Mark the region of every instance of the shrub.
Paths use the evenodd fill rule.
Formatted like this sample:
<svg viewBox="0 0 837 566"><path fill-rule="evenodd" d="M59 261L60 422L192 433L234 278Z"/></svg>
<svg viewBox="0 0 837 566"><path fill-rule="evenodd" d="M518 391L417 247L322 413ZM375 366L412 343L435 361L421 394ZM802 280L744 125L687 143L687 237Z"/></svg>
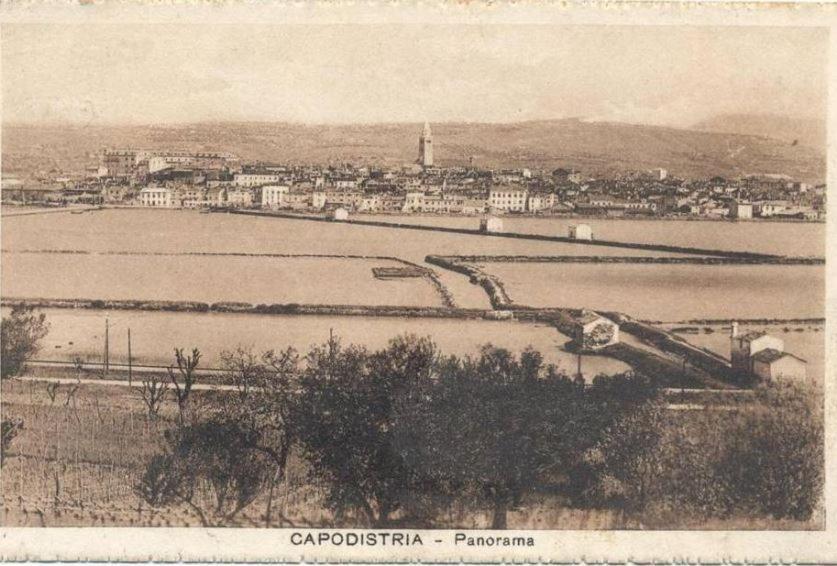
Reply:
<svg viewBox="0 0 837 566"><path fill-rule="evenodd" d="M37 314L31 307L17 306L12 308L10 315L4 318L0 324L0 377L5 378L16 376L22 371L25 363L38 353L40 346L40 341L48 334L49 326L43 313Z"/></svg>

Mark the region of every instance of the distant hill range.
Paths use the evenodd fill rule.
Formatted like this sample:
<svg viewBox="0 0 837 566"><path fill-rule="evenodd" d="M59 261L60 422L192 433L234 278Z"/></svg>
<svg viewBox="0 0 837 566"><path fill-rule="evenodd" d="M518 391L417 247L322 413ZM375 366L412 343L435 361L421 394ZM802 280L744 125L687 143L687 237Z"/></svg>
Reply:
<svg viewBox="0 0 837 566"><path fill-rule="evenodd" d="M769 137L782 142L801 144L818 150L825 153L827 140L826 135L826 126L824 120L798 118L776 115L727 114L694 124L693 129L701 131L761 136Z"/></svg>
<svg viewBox="0 0 837 566"><path fill-rule="evenodd" d="M501 124L471 123L432 123L436 161L440 166L473 164L482 168L572 168L588 174L604 175L662 167L676 175L689 178L764 173L782 173L807 182L823 182L825 178L824 142L815 136L790 135L792 122L780 131L765 133L766 123L724 120L705 122L692 130L569 119ZM122 147L232 151L246 160L286 163L333 164L344 162L395 166L415 161L422 124L408 123L367 125L305 125L281 123L201 123L184 125L158 126L4 125L2 139L3 171L22 175L59 170L67 173L78 172L95 163L98 151L105 147Z"/></svg>

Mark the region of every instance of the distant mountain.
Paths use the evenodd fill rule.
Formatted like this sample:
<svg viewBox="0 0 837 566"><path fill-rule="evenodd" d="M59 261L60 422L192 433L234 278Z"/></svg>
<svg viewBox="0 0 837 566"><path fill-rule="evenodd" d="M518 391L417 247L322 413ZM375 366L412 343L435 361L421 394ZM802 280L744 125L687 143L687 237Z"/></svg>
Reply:
<svg viewBox="0 0 837 566"><path fill-rule="evenodd" d="M567 119L506 124L465 123L431 123L437 164L446 165L467 165L471 159L477 167L573 168L589 174L608 174L662 167L682 177L732 176L747 173L782 173L811 182L823 182L825 175L824 153L811 146L760 135L747 135ZM333 125L306 125L279 123L202 123L185 125L157 126L4 125L2 133L3 171L21 174L59 170L67 173L83 170L86 165L96 164L96 153L103 147L174 148L232 151L245 159L290 163L354 163L396 165L412 162L417 158L418 137L424 124Z"/></svg>
<svg viewBox="0 0 837 566"><path fill-rule="evenodd" d="M693 129L703 131L762 136L770 137L782 142L791 144L795 142L815 149L824 153L826 146L826 125L824 120L800 118L767 114L729 114L715 117L694 125Z"/></svg>

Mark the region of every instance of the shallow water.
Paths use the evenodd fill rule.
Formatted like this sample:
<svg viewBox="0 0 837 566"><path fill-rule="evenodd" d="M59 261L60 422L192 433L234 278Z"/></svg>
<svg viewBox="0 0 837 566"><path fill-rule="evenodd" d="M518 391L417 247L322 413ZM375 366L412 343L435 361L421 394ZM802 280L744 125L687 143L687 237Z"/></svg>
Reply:
<svg viewBox="0 0 837 566"><path fill-rule="evenodd" d="M279 350L291 346L303 352L328 340L331 331L345 343L358 343L373 349L384 347L392 337L406 333L432 337L444 354L476 355L481 345L489 343L519 352L530 345L541 352L547 361L572 374L576 371L577 356L560 349L569 339L553 328L542 325L510 321L365 317L248 315L219 313L182 313L45 309L51 328L37 359L71 361L77 356L86 361L102 361L106 317L109 325L110 363L127 363L127 329L131 329L132 357L135 364L164 365L173 363L173 348L199 348L203 354L203 367L218 367L221 352L241 346L259 352L271 349ZM603 356L583 356L582 372L590 379L599 373L616 373L630 369L624 363Z"/></svg>
<svg viewBox="0 0 837 566"><path fill-rule="evenodd" d="M825 266L735 265L699 265L575 264L487 263L484 267L488 272L499 276L512 300L522 305L582 308L619 311L643 319L670 321L709 318L822 318L825 312Z"/></svg>
<svg viewBox="0 0 837 566"><path fill-rule="evenodd" d="M129 299L213 302L230 301L271 304L276 303L421 306L442 306L441 297L425 277L380 280L373 276L372 268L380 266L399 267L404 265L398 262L378 259L291 258L218 256L157 256L3 253L2 294L11 297L88 298L110 300Z"/></svg>
<svg viewBox="0 0 837 566"><path fill-rule="evenodd" d="M659 220L617 219L603 219L502 216L503 231L567 237L569 225L584 223L590 225L596 239L640 243L651 243L723 250L744 251L784 255L825 257L826 227L824 223L799 222ZM477 228L480 220L475 217L415 216L405 215L376 215L363 218L393 222L462 228Z"/></svg>

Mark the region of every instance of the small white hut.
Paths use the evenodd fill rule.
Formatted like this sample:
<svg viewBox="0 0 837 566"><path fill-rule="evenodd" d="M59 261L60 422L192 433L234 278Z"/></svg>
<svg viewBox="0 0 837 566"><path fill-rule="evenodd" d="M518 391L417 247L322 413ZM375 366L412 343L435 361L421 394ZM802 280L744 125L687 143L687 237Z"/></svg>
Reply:
<svg viewBox="0 0 837 566"><path fill-rule="evenodd" d="M334 221L344 221L348 220L349 214L347 210L341 207L333 210L329 214L329 218Z"/></svg>
<svg viewBox="0 0 837 566"><path fill-rule="evenodd" d="M578 224L569 226L569 238L577 240L585 240L589 241L593 239L592 228L587 224Z"/></svg>
<svg viewBox="0 0 837 566"><path fill-rule="evenodd" d="M480 232L487 233L503 232L503 224L501 219L496 217L490 217L481 219L480 224Z"/></svg>

